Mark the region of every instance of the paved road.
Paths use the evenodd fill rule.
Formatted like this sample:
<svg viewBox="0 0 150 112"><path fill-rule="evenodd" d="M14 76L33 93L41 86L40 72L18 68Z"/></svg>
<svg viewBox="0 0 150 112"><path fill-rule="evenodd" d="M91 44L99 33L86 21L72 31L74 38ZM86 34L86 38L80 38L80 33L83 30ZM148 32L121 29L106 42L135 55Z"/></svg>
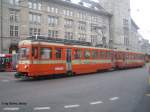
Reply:
<svg viewBox="0 0 150 112"><path fill-rule="evenodd" d="M13 76L13 73L7 73L1 72L0 75L0 112L11 112L9 111L18 112L32 112L36 111L41 112L150 112L149 103L150 105L150 93L147 79L148 77L148 73L145 67L139 68L126 70L122 70L109 72L97 73L88 75L84 75L75 77L69 77L52 79L25 81L16 80Z"/></svg>

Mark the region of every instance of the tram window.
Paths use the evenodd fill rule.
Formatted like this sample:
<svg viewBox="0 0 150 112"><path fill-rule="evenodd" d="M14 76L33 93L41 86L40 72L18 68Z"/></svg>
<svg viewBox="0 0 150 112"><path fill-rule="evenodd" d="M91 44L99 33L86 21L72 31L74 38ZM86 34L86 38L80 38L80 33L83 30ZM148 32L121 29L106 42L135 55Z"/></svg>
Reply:
<svg viewBox="0 0 150 112"><path fill-rule="evenodd" d="M52 49L50 48L41 48L40 52L41 58L42 59L51 59L52 57Z"/></svg>
<svg viewBox="0 0 150 112"><path fill-rule="evenodd" d="M61 48L57 48L56 47L55 52L56 59L61 59L62 55L62 49Z"/></svg>
<svg viewBox="0 0 150 112"><path fill-rule="evenodd" d="M20 59L28 59L29 57L29 48L20 48L19 51L19 55Z"/></svg>
<svg viewBox="0 0 150 112"><path fill-rule="evenodd" d="M9 63L13 60L10 58L6 58L5 61L7 63Z"/></svg>
<svg viewBox="0 0 150 112"><path fill-rule="evenodd" d="M89 59L90 57L90 50L85 50L84 53L84 57L85 59Z"/></svg>
<svg viewBox="0 0 150 112"><path fill-rule="evenodd" d="M100 57L103 59L105 56L105 52L104 51L100 51Z"/></svg>
<svg viewBox="0 0 150 112"><path fill-rule="evenodd" d="M74 58L77 59L81 59L82 55L82 51L79 49L75 49L75 51Z"/></svg>
<svg viewBox="0 0 150 112"><path fill-rule="evenodd" d="M110 59L110 51L107 51L107 58Z"/></svg>
<svg viewBox="0 0 150 112"><path fill-rule="evenodd" d="M32 57L35 59L39 58L38 57L38 48L32 48Z"/></svg>
<svg viewBox="0 0 150 112"><path fill-rule="evenodd" d="M5 63L5 58L4 57L0 57L0 63L1 65Z"/></svg>
<svg viewBox="0 0 150 112"><path fill-rule="evenodd" d="M129 59L129 54L126 54L126 59Z"/></svg>
<svg viewBox="0 0 150 112"><path fill-rule="evenodd" d="M92 53L92 57L93 59L97 59L98 57L98 51L97 50L93 50Z"/></svg>

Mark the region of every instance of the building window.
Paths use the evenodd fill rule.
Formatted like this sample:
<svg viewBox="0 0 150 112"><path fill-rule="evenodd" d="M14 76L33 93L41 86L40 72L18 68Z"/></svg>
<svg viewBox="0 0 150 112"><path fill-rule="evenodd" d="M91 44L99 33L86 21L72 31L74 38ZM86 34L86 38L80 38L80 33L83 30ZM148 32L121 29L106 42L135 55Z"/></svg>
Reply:
<svg viewBox="0 0 150 112"><path fill-rule="evenodd" d="M78 29L84 31L86 31L86 22L82 21L79 21L78 24Z"/></svg>
<svg viewBox="0 0 150 112"><path fill-rule="evenodd" d="M50 11L50 7L48 5L47 10L49 13Z"/></svg>
<svg viewBox="0 0 150 112"><path fill-rule="evenodd" d="M19 0L9 0L9 3L13 5L19 5Z"/></svg>
<svg viewBox="0 0 150 112"><path fill-rule="evenodd" d="M37 9L37 3L33 3L33 9Z"/></svg>
<svg viewBox="0 0 150 112"><path fill-rule="evenodd" d="M100 27L98 26L100 25L96 24L91 23L91 32L96 32L97 31L97 27Z"/></svg>
<svg viewBox="0 0 150 112"><path fill-rule="evenodd" d="M49 30L48 33L48 37L53 38L58 38L58 31L54 30Z"/></svg>
<svg viewBox="0 0 150 112"><path fill-rule="evenodd" d="M59 10L58 9L58 8L52 6L48 6L47 9L48 12L55 13L57 14Z"/></svg>
<svg viewBox="0 0 150 112"><path fill-rule="evenodd" d="M34 35L37 35L37 28L34 28Z"/></svg>
<svg viewBox="0 0 150 112"><path fill-rule="evenodd" d="M41 3L38 3L38 10L41 10Z"/></svg>
<svg viewBox="0 0 150 112"><path fill-rule="evenodd" d="M15 26L15 36L18 36L18 26Z"/></svg>
<svg viewBox="0 0 150 112"><path fill-rule="evenodd" d="M51 7L51 12L54 13L54 7Z"/></svg>
<svg viewBox="0 0 150 112"><path fill-rule="evenodd" d="M19 30L18 26L16 26L10 25L10 37L17 36L19 35Z"/></svg>
<svg viewBox="0 0 150 112"><path fill-rule="evenodd" d="M77 18L84 20L86 19L86 13L82 12L78 12L77 14Z"/></svg>
<svg viewBox="0 0 150 112"><path fill-rule="evenodd" d="M97 23L98 21L98 17L96 16L91 16L91 22Z"/></svg>
<svg viewBox="0 0 150 112"><path fill-rule="evenodd" d="M41 23L41 15L30 13L29 16L29 21L30 23L39 24Z"/></svg>
<svg viewBox="0 0 150 112"><path fill-rule="evenodd" d="M40 28L29 28L29 34L30 36L35 35L40 35L40 30L41 32Z"/></svg>
<svg viewBox="0 0 150 112"><path fill-rule="evenodd" d="M10 13L10 20L11 24L13 22L19 22L19 12L14 10L11 10Z"/></svg>
<svg viewBox="0 0 150 112"><path fill-rule="evenodd" d="M10 4L14 4L14 0L9 0Z"/></svg>
<svg viewBox="0 0 150 112"><path fill-rule="evenodd" d="M128 46L129 44L129 28L127 27L123 27L124 35L124 45Z"/></svg>
<svg viewBox="0 0 150 112"><path fill-rule="evenodd" d="M91 35L91 43L97 43L97 35Z"/></svg>
<svg viewBox="0 0 150 112"><path fill-rule="evenodd" d="M82 41L86 41L86 34L79 34L79 40Z"/></svg>
<svg viewBox="0 0 150 112"><path fill-rule="evenodd" d="M65 39L70 40L74 39L73 38L73 32L65 32Z"/></svg>
<svg viewBox="0 0 150 112"><path fill-rule="evenodd" d="M30 8L34 7L31 5L33 5L31 1L28 2L29 8Z"/></svg>
<svg viewBox="0 0 150 112"><path fill-rule="evenodd" d="M41 1L37 0L39 1L35 0L29 0L28 3L28 5L30 9L41 10Z"/></svg>
<svg viewBox="0 0 150 112"><path fill-rule="evenodd" d="M58 8L55 8L55 12L57 15L58 11Z"/></svg>
<svg viewBox="0 0 150 112"><path fill-rule="evenodd" d="M33 34L33 28L30 28L29 31L29 35L32 36Z"/></svg>
<svg viewBox="0 0 150 112"><path fill-rule="evenodd" d="M37 23L39 23L40 25L41 21L41 16L39 15L37 15Z"/></svg>
<svg viewBox="0 0 150 112"><path fill-rule="evenodd" d="M128 26L128 24L129 24L127 19L123 19L123 26Z"/></svg>
<svg viewBox="0 0 150 112"><path fill-rule="evenodd" d="M73 26L74 21L71 19L65 19L64 23L64 27L67 28L72 28Z"/></svg>
<svg viewBox="0 0 150 112"><path fill-rule="evenodd" d="M128 37L124 37L124 45L128 46L129 45L129 41Z"/></svg>
<svg viewBox="0 0 150 112"><path fill-rule="evenodd" d="M13 36L13 32L14 26L10 25L10 36Z"/></svg>
<svg viewBox="0 0 150 112"><path fill-rule="evenodd" d="M49 26L54 27L58 25L58 22L59 18L54 16L48 16L48 22Z"/></svg>
<svg viewBox="0 0 150 112"><path fill-rule="evenodd" d="M68 16L72 17L73 15L73 11L66 9L63 10L64 16Z"/></svg>

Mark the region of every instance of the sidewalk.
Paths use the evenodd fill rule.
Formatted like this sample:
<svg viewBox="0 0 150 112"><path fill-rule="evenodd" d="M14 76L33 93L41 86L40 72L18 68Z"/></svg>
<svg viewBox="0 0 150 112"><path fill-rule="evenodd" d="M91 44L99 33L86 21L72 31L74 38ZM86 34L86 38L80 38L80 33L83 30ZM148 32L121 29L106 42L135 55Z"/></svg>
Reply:
<svg viewBox="0 0 150 112"><path fill-rule="evenodd" d="M144 95L143 96L143 97L138 105L138 106L135 112L150 112L150 85L148 85Z"/></svg>

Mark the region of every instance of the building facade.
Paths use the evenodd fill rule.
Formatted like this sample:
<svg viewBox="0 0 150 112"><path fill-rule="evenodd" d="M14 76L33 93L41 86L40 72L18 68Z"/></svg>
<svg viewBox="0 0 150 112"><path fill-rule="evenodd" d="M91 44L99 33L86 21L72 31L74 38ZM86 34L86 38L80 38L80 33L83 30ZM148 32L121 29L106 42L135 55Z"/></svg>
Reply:
<svg viewBox="0 0 150 112"><path fill-rule="evenodd" d="M85 7L83 3L77 4L75 4L70 1L54 0L1 0L1 7L0 32L1 36L0 40L1 46L0 52L2 53L6 53L11 52L17 48L17 44L20 40L24 39L29 36L36 35L43 35L50 38L62 38L76 40L91 42L93 46L108 47L109 47L110 37L110 22L111 14L107 12L102 8L99 8L91 6L86 6Z"/></svg>
<svg viewBox="0 0 150 112"><path fill-rule="evenodd" d="M130 49L129 47L130 43L131 29L131 24L130 7L130 0L99 0L99 3L109 12L113 15L111 19L110 20L110 28L113 45L113 48L120 49Z"/></svg>
<svg viewBox="0 0 150 112"><path fill-rule="evenodd" d="M131 20L131 29L130 33L131 33L129 40L129 46L130 50L135 51L140 51L139 48L139 38L140 40L138 30L139 28L133 20L132 18Z"/></svg>
<svg viewBox="0 0 150 112"><path fill-rule="evenodd" d="M142 45L139 45L139 38L138 27L135 23L131 18L130 13L130 0L99 0L99 3L94 2L91 0L81 0L77 5L70 0L0 0L0 53L17 52L17 45L19 41L33 35L43 35L49 38L60 38L76 40L84 41L89 42L94 46L101 47L105 47L115 49L119 49L137 51L141 51L142 48L138 48Z"/></svg>

